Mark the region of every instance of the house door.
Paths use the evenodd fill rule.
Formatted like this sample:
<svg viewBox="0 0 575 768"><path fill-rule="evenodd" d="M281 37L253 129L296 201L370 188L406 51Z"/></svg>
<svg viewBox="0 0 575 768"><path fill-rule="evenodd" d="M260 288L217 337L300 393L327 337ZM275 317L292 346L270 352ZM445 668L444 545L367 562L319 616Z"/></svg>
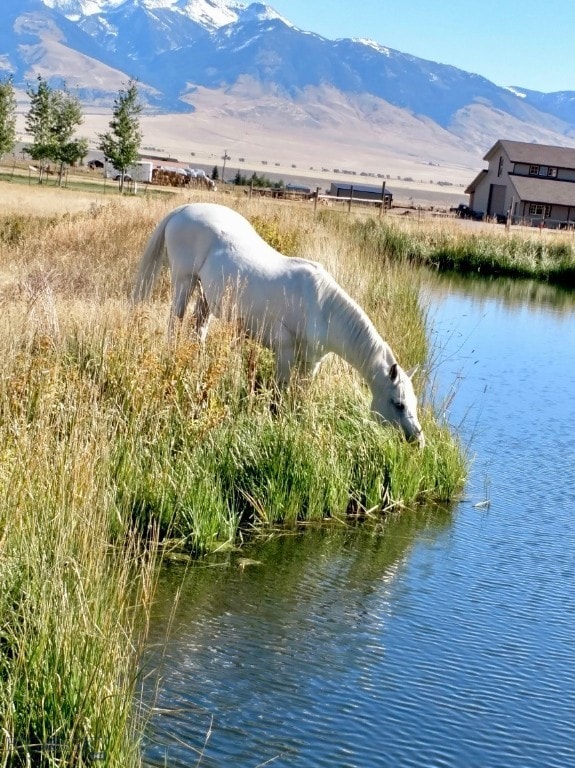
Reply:
<svg viewBox="0 0 575 768"><path fill-rule="evenodd" d="M493 216L497 214L506 214L505 208L506 185L500 185L492 184L490 187L487 215L489 216Z"/></svg>

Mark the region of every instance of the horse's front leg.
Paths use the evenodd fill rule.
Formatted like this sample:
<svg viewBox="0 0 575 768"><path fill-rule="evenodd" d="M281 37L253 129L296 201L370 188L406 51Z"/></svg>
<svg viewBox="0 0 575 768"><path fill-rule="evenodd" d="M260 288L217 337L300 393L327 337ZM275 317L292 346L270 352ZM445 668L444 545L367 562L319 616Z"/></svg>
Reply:
<svg viewBox="0 0 575 768"><path fill-rule="evenodd" d="M276 329L271 346L273 352L275 357L275 376L276 382L280 389L285 389L289 384L293 373L297 367L297 358L295 340L293 336L283 325Z"/></svg>
<svg viewBox="0 0 575 768"><path fill-rule="evenodd" d="M274 346L276 365L276 376L279 386L286 387L295 375L299 380L311 379L315 373L319 363L318 357L308 345L294 337L290 332L284 331L281 336L280 344Z"/></svg>

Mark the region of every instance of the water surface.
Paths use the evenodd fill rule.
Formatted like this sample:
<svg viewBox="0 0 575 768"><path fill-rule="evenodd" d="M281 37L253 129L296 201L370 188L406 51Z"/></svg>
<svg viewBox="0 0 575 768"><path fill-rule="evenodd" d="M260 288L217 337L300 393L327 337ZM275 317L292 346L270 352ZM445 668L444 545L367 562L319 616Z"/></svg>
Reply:
<svg viewBox="0 0 575 768"><path fill-rule="evenodd" d="M199 563L186 571L173 565L163 573L147 665L162 674L145 757L154 765L219 767L224 766L443 766L473 768L563 768L575 764L575 596L575 496L573 485L575 454L575 303L572 296L538 284L465 282L453 279L427 285L435 400L448 406L447 415L474 457L465 499L452 510L411 511L371 528L316 530L257 544L226 562ZM258 561L246 565L240 556Z"/></svg>

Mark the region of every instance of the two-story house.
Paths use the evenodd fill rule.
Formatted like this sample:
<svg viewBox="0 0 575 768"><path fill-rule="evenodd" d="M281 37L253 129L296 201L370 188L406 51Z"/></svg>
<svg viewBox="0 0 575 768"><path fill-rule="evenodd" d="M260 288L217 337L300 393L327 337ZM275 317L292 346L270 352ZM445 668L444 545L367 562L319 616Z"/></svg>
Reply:
<svg viewBox="0 0 575 768"><path fill-rule="evenodd" d="M481 211L487 216L500 216L510 214L512 222L522 221L533 224L544 224L551 227L566 226L566 223L575 224L575 148L569 148L506 140L498 140L483 158L489 163L487 169L480 172L465 191L470 197L470 208Z"/></svg>

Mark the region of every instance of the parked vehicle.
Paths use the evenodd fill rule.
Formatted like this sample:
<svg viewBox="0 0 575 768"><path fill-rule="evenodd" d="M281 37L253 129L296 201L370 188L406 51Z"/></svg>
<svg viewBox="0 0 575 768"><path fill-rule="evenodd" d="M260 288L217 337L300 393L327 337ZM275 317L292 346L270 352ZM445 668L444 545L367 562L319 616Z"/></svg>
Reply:
<svg viewBox="0 0 575 768"><path fill-rule="evenodd" d="M473 210L468 205L464 204L460 204L456 207L450 208L450 212L454 213L460 218L467 219L471 219L477 221L482 221L484 217L484 213Z"/></svg>

